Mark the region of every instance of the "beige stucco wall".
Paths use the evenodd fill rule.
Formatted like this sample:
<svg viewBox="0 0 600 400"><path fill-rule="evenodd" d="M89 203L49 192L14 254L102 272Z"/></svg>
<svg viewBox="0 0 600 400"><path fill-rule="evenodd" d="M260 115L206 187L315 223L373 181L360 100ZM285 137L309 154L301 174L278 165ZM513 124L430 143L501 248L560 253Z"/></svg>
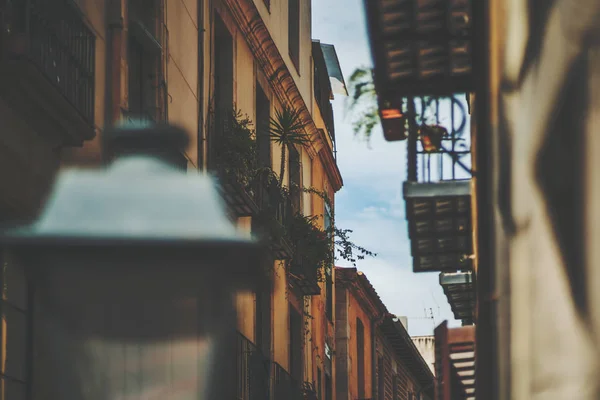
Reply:
<svg viewBox="0 0 600 400"><path fill-rule="evenodd" d="M177 124L186 130L190 139L186 154L188 161L188 168L198 168L198 162L198 85L198 36L197 11L197 0L166 0L167 26L169 34L167 69L167 75L169 98L168 110L169 116L169 122Z"/></svg>

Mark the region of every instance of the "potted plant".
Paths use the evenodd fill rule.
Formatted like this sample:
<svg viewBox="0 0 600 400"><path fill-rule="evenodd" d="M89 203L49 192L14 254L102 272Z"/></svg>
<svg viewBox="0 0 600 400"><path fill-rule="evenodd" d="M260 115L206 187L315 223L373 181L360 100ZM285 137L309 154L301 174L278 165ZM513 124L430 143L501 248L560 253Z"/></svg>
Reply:
<svg viewBox="0 0 600 400"><path fill-rule="evenodd" d="M292 259L292 265L299 267L295 272L310 280L314 278L317 283L323 280L322 270L324 266L333 264L333 242L328 234L317 227L315 223L316 217L303 216L297 213L293 218L289 234L291 241L294 245L294 255Z"/></svg>
<svg viewBox="0 0 600 400"><path fill-rule="evenodd" d="M212 167L216 170L218 174L223 175L228 178L232 178L244 188L247 192L252 192L252 181L257 172L257 148L252 121L239 110L235 109L227 113L220 113L220 121L214 121L214 124L218 124L218 131L213 129L214 134L211 155ZM212 113L214 119L215 113Z"/></svg>
<svg viewBox="0 0 600 400"><path fill-rule="evenodd" d="M424 124L419 127L418 133L423 147L425 152L437 152L441 150L442 144L442 139L448 135L446 128L440 125L428 125Z"/></svg>

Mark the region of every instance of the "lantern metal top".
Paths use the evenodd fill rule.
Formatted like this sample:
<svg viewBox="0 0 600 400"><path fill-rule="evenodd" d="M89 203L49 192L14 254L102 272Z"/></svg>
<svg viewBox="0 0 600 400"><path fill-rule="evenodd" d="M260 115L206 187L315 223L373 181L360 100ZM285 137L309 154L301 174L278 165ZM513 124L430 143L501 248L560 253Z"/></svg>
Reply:
<svg viewBox="0 0 600 400"><path fill-rule="evenodd" d="M149 138L136 154L133 144L124 150L113 152L122 155L106 169L92 170L71 169L60 172L54 186L53 191L40 218L29 226L5 231L0 239L4 243L13 245L90 246L120 246L137 245L160 246L193 246L199 250L236 246L234 250L253 249L258 247L255 241L240 233L228 219L212 178L208 175L186 174L165 162L155 151L161 147L183 147L186 141L181 136L184 131L173 127L134 128L128 127L105 132L107 138L131 144Z"/></svg>

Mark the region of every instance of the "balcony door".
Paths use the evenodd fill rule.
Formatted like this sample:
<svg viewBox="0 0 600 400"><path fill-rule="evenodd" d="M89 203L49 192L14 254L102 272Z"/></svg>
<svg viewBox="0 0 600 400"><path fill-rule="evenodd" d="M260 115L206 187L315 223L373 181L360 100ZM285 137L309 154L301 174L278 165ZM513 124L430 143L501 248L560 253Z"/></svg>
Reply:
<svg viewBox="0 0 600 400"><path fill-rule="evenodd" d="M257 145L259 164L262 167L272 167L270 131L270 109L271 105L268 97L258 82L256 82L256 125Z"/></svg>
<svg viewBox="0 0 600 400"><path fill-rule="evenodd" d="M289 308L290 312L289 334L289 372L296 384L300 384L303 380L303 335L304 331L302 315L290 304Z"/></svg>
<svg viewBox="0 0 600 400"><path fill-rule="evenodd" d="M207 132L208 140L208 156L209 168L215 170L215 155L219 146L217 142L224 131L227 119L231 116L233 109L234 78L233 71L234 58L233 57L233 39L231 34L223 21L219 15L215 12L214 35L214 86L212 102L209 106L212 113L210 127Z"/></svg>
<svg viewBox="0 0 600 400"><path fill-rule="evenodd" d="M166 102L164 98L166 91L166 81L164 75L163 60L164 54L163 32L163 6L161 0L128 0L129 12L128 65L128 109L126 113L129 119L152 121L156 122L166 120Z"/></svg>

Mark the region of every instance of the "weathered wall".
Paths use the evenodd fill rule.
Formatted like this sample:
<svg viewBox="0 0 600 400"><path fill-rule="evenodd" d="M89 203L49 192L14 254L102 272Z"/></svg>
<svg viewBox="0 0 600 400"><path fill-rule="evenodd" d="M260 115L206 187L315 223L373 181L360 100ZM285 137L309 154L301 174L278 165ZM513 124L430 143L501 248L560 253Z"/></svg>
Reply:
<svg viewBox="0 0 600 400"><path fill-rule="evenodd" d="M432 334L431 336L413 336L412 339L413 342L419 351L419 352L435 376L435 370L434 366L435 360L435 338Z"/></svg>
<svg viewBox="0 0 600 400"><path fill-rule="evenodd" d="M167 78L169 97L168 111L169 115L169 122L180 125L186 130L190 139L186 154L188 161L188 168L198 168L198 162L198 62L198 29L197 6L198 0L168 0L166 4L166 20L169 33L167 69Z"/></svg>
<svg viewBox="0 0 600 400"><path fill-rule="evenodd" d="M597 399L600 392L597 378L600 367L597 356L598 340L598 241L597 172L599 96L597 90L600 67L597 26L600 20L600 3L594 0L573 2L565 1L546 2L541 9L530 2L491 0L488 11L490 26L489 91L491 97L482 100L490 109L489 120L483 121L483 127L489 130L479 136L493 135L489 157L493 159L491 197L494 202L486 212L494 213L494 225L490 228L496 239L493 256L496 276L493 302L498 305L497 319L499 368L499 399Z"/></svg>

